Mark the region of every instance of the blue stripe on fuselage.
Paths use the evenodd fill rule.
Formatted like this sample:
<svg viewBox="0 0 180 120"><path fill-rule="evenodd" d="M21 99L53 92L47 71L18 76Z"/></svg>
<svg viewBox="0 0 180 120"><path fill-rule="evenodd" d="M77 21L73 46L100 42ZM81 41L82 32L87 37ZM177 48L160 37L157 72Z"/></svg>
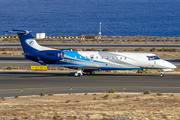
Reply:
<svg viewBox="0 0 180 120"><path fill-rule="evenodd" d="M81 62L86 61L91 61L91 59L87 58L86 58L78 53L78 51L64 51L65 55L70 57L72 58L66 58L68 57L64 58L67 59L77 61L83 61ZM106 62L104 62L98 61L93 59L93 62L104 63ZM76 58L75 59L75 57L76 57ZM81 57L81 58L80 59L80 57Z"/></svg>
<svg viewBox="0 0 180 120"><path fill-rule="evenodd" d="M132 69L140 69L138 68L132 68L120 67L116 67L104 66L100 66L100 68L98 69L105 70L119 70Z"/></svg>

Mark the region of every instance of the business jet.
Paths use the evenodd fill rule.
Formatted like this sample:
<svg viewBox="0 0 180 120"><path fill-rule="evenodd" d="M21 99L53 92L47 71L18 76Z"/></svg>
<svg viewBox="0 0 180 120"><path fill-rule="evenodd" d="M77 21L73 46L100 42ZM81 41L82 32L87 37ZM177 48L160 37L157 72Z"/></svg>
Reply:
<svg viewBox="0 0 180 120"><path fill-rule="evenodd" d="M11 30L13 31L8 31L6 32L14 33L18 34L24 53L22 54L24 55L26 59L36 62L40 63L41 65L54 66L58 66L65 67L73 69L78 69L74 76L79 76L83 75L84 71L87 75L91 75L94 74L94 71L101 70L122 70L143 69L161 69L161 75L159 76L163 77L164 76L163 72L166 71L173 71L176 67L176 66L167 61L164 60L160 58L156 55L151 53L138 53L116 52L107 52L95 51L97 52L91 51L76 51L72 49L55 49L42 46L38 44L31 34L30 31L24 30Z"/></svg>

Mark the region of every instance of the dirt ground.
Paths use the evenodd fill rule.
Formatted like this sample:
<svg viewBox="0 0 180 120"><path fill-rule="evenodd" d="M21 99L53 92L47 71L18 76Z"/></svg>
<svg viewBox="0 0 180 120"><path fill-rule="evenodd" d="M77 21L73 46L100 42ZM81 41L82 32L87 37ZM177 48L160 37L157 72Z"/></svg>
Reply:
<svg viewBox="0 0 180 120"><path fill-rule="evenodd" d="M166 94L159 96L155 93L148 94L138 93L127 93L121 92L123 93L95 93L73 94L74 93L66 94L56 94L52 96L41 96L37 95L25 97L21 97L15 98L16 97L5 98L1 98L0 103L0 120L21 120L25 119L34 120L76 120L74 119L81 120L89 120L87 119L96 120L154 120L180 120L180 94L176 93Z"/></svg>

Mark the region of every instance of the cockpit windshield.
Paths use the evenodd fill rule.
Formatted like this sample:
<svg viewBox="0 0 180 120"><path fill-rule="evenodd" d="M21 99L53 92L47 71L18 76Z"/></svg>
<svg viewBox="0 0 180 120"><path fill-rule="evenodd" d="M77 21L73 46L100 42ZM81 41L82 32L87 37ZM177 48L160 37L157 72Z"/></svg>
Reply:
<svg viewBox="0 0 180 120"><path fill-rule="evenodd" d="M162 59L157 56L147 56L148 58L148 60L153 60Z"/></svg>

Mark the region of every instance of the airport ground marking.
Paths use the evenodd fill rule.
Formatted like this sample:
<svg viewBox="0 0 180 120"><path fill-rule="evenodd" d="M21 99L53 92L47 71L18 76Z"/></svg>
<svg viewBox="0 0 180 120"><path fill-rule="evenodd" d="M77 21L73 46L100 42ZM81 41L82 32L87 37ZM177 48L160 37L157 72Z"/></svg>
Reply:
<svg viewBox="0 0 180 120"><path fill-rule="evenodd" d="M4 89L0 90L0 92L7 91L17 91L22 90L20 91L25 90L41 90L45 89L43 90L54 89L69 89L69 87L46 87L44 88L29 88L15 89ZM151 88L155 88L170 89L180 89L180 87L162 87L158 86L160 87L156 86L158 87L154 86L126 86L126 88L148 88L146 89ZM125 89L125 86L88 86L86 87L73 87L75 89L90 88L120 88ZM72 90L72 86L71 89Z"/></svg>

